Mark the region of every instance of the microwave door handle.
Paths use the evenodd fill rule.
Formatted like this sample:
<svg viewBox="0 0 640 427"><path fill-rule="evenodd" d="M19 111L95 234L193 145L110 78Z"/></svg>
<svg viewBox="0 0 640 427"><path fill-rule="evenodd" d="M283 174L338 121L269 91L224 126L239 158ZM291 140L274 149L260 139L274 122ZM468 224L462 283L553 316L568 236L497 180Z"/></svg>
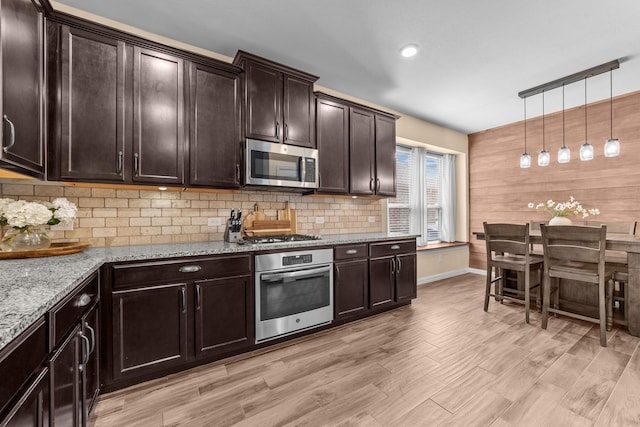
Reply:
<svg viewBox="0 0 640 427"><path fill-rule="evenodd" d="M270 274L264 274L260 276L261 281L273 282L281 280L287 278L305 278L322 275L331 271L331 266L325 266L323 267L306 270L301 270L290 272Z"/></svg>
<svg viewBox="0 0 640 427"><path fill-rule="evenodd" d="M306 163L304 155L299 158L300 166L299 168L300 172L300 182L305 182L306 172Z"/></svg>

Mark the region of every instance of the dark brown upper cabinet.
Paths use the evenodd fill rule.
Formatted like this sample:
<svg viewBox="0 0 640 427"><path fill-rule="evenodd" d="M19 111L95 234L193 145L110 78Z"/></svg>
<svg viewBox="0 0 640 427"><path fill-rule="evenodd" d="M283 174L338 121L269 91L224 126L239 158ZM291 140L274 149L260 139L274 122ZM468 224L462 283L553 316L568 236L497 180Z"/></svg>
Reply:
<svg viewBox="0 0 640 427"><path fill-rule="evenodd" d="M313 86L318 77L271 61L243 51L238 51L233 63L244 69L244 110L245 136L249 138L314 148L315 144L314 135L314 124L315 120Z"/></svg>
<svg viewBox="0 0 640 427"><path fill-rule="evenodd" d="M240 172L241 168L241 101L240 78L237 72L230 72L198 64L192 63L190 67L190 105L189 109L190 125L190 150L189 185L198 187L239 188L241 184Z"/></svg>
<svg viewBox="0 0 640 427"><path fill-rule="evenodd" d="M395 196L395 141L396 137L395 126L396 116L322 93L316 91L316 139L319 152L319 160L320 186L317 193L386 196Z"/></svg>
<svg viewBox="0 0 640 427"><path fill-rule="evenodd" d="M0 46L1 54L0 65L2 102L0 106L0 117L2 121L0 128L0 167L17 172L44 179L45 165L43 115L44 107L43 90L44 62L43 45L44 11L37 1L25 0L1 0L0 5Z"/></svg>
<svg viewBox="0 0 640 427"><path fill-rule="evenodd" d="M49 92L49 179L70 181L231 188L240 187L239 164L241 135L240 128L240 68L212 59L170 48L112 29L74 17L56 16L47 21L47 63Z"/></svg>
<svg viewBox="0 0 640 427"><path fill-rule="evenodd" d="M349 107L323 94L317 94L316 101L316 142L318 150L319 180L318 192L337 194L347 194L349 190Z"/></svg>

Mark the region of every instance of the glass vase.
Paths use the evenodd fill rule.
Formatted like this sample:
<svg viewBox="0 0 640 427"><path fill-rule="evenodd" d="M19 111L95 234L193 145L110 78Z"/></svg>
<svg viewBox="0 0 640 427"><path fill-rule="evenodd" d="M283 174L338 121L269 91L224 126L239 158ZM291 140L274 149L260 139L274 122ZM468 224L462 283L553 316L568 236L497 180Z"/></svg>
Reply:
<svg viewBox="0 0 640 427"><path fill-rule="evenodd" d="M35 227L28 227L21 229L11 228L5 233L0 242L0 249L3 251L26 251L46 249L51 245L51 240L47 234Z"/></svg>

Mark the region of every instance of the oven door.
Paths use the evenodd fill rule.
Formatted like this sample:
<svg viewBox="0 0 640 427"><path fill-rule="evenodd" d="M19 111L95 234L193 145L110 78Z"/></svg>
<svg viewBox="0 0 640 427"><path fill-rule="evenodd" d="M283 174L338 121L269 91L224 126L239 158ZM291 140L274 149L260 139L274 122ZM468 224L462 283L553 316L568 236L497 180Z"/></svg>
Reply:
<svg viewBox="0 0 640 427"><path fill-rule="evenodd" d="M303 269L256 272L256 342L264 341L309 328L329 323L333 320L333 264L326 264Z"/></svg>

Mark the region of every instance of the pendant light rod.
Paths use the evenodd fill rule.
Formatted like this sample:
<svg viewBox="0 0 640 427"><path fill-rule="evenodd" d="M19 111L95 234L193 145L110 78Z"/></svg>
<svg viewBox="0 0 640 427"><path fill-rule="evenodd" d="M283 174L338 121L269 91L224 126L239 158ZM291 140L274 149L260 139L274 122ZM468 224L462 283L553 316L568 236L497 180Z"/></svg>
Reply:
<svg viewBox="0 0 640 427"><path fill-rule="evenodd" d="M617 59L612 61L564 77L517 93L520 98L525 98L531 96L569 84L613 70L618 69L620 65L620 61Z"/></svg>
<svg viewBox="0 0 640 427"><path fill-rule="evenodd" d="M613 121L613 110L612 91L612 71L609 72L610 76L610 139L613 139L613 129L612 125Z"/></svg>
<svg viewBox="0 0 640 427"><path fill-rule="evenodd" d="M545 149L545 113L544 115L545 107L545 94L543 90L542 95L542 137L543 147L543 151L547 151Z"/></svg>

